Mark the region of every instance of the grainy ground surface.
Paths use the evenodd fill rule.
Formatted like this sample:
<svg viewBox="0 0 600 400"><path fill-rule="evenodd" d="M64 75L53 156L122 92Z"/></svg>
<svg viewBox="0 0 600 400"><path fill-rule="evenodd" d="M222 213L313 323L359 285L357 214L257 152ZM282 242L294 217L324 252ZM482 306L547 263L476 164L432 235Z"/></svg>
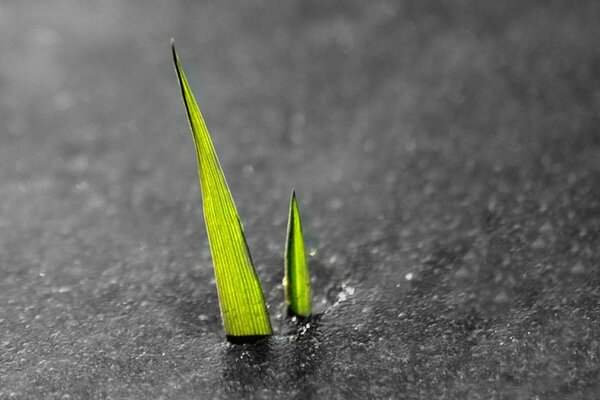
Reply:
<svg viewBox="0 0 600 400"><path fill-rule="evenodd" d="M2 2L0 11L0 399L75 399L308 398L591 399L600 393L600 4L595 1L256 1L113 1L93 2L61 1ZM176 37L179 53L208 123L245 226L277 334L258 346L232 346L224 340L201 211L194 152L170 59L169 38ZM285 318L280 283L288 197L293 186L298 193L309 248L316 307L323 314L309 325L297 327Z"/></svg>

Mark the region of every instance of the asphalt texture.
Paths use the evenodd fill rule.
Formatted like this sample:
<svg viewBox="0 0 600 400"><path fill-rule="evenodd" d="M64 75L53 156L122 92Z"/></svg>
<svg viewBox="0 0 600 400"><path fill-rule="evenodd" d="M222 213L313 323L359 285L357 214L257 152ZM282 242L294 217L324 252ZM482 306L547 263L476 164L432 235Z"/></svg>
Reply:
<svg viewBox="0 0 600 400"><path fill-rule="evenodd" d="M600 3L593 1L313 1L205 1L2 2L0 11L0 399L253 399L447 398L452 399L593 399L600 393ZM211 262L203 221L194 150L171 61L169 42L172 38L209 127L240 214L269 306L276 335L257 345L228 344L221 325ZM288 201L292 187L297 190L308 249L316 317L301 324L286 318L281 284Z"/></svg>

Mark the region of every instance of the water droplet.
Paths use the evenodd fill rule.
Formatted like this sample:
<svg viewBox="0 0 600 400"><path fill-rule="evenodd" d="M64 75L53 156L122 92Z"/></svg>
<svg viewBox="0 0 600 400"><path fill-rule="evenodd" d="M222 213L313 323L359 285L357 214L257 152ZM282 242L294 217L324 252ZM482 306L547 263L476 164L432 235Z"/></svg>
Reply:
<svg viewBox="0 0 600 400"><path fill-rule="evenodd" d="M346 283L342 283L341 287L342 291L338 293L337 298L337 303L335 304L338 304L347 300L349 296L352 296L355 292L355 288Z"/></svg>

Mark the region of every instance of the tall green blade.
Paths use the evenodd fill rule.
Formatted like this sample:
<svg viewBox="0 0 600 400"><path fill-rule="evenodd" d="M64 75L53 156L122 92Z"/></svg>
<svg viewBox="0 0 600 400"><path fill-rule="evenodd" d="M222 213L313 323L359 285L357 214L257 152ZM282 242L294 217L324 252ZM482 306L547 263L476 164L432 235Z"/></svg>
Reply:
<svg viewBox="0 0 600 400"><path fill-rule="evenodd" d="M194 98L178 59L173 41L172 44L173 58L196 149L204 215L212 257L222 318L226 334L230 340L235 341L241 338L272 335L272 330L262 290L252 261L238 214L202 115Z"/></svg>
<svg viewBox="0 0 600 400"><path fill-rule="evenodd" d="M294 191L292 191L289 214L285 255L285 274L283 284L285 291L286 302L290 313L303 317L308 317L311 313L311 298L310 279L307 262L300 215L298 205Z"/></svg>

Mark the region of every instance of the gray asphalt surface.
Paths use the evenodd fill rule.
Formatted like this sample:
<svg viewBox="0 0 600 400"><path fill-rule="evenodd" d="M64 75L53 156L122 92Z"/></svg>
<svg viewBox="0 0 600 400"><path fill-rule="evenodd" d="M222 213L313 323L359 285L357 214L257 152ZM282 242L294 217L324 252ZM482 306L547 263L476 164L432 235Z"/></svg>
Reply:
<svg viewBox="0 0 600 400"><path fill-rule="evenodd" d="M0 5L0 399L317 398L594 399L600 390L600 9L597 2L511 1L317 1L197 1L9 2ZM169 39L176 38L179 55L206 119L239 210L268 303L276 335L256 346L228 344L221 327L210 256L203 224L194 151L172 66ZM315 308L321 314L305 326L286 320L281 285L287 204L292 187L298 194L310 256Z"/></svg>

